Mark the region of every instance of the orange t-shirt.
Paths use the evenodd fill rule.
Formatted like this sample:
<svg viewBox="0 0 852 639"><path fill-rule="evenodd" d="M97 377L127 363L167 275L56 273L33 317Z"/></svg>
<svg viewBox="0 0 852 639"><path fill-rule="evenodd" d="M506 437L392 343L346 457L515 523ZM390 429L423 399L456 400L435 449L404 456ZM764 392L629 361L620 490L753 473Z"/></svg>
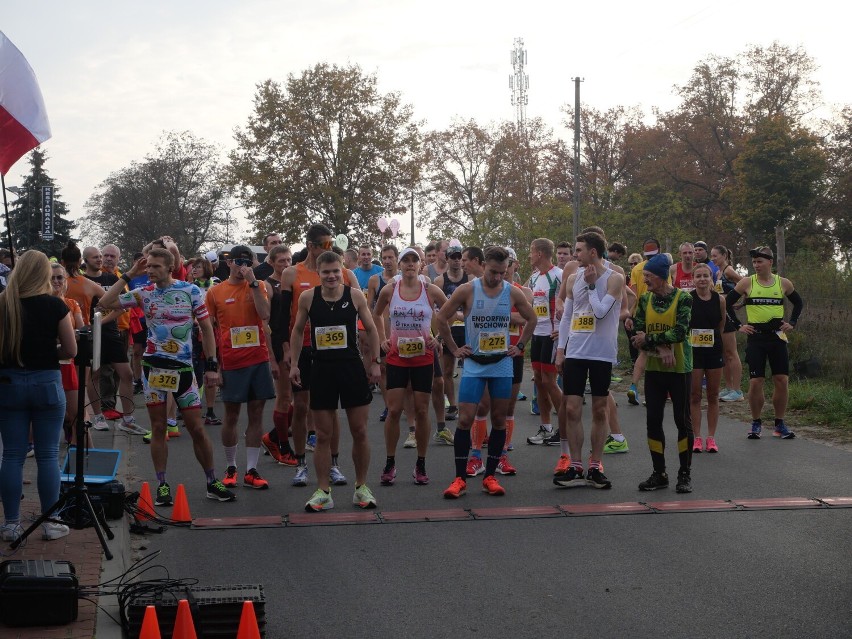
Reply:
<svg viewBox="0 0 852 639"><path fill-rule="evenodd" d="M320 277L317 271L308 270L304 262L300 262L295 265L296 271L296 275L292 285L292 301L289 330L291 333L294 326L298 309L298 301L300 296L303 292L312 290L317 286L321 285ZM305 324L303 340L303 347L309 347L311 344L311 336L310 321Z"/></svg>
<svg viewBox="0 0 852 639"><path fill-rule="evenodd" d="M269 361L263 322L258 315L254 303L252 290L247 281L234 284L227 280L208 289L205 300L210 316L215 320L218 327L218 338L223 370L234 370ZM266 288L261 285L258 290L267 298Z"/></svg>
<svg viewBox="0 0 852 639"><path fill-rule="evenodd" d="M77 302L80 308L83 317L84 325L90 325L90 321L91 305L92 299L85 294L86 279L82 274L75 277L66 277L67 286L66 297L71 299Z"/></svg>
<svg viewBox="0 0 852 639"><path fill-rule="evenodd" d="M130 326L130 312L125 312L116 318L116 324L119 331L127 331ZM122 286L122 293L129 289L123 280L121 280L114 285L118 286ZM120 278L121 278L122 274L120 270L116 269L113 274Z"/></svg>

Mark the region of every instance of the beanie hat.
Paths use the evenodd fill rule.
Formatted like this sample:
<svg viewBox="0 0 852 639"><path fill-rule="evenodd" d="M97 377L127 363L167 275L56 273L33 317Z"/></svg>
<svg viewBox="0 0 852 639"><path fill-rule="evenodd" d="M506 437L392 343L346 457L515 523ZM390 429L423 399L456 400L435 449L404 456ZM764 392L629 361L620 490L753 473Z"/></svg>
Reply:
<svg viewBox="0 0 852 639"><path fill-rule="evenodd" d="M649 258L643 268L644 271L647 271L663 279L668 279L670 264L666 256L661 254L659 254Z"/></svg>

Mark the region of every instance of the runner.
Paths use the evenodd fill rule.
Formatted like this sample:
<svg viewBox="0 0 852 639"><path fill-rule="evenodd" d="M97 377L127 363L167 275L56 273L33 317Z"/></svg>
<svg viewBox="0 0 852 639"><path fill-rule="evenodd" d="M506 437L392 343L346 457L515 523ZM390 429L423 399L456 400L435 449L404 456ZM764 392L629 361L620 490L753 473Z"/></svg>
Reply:
<svg viewBox="0 0 852 639"><path fill-rule="evenodd" d="M789 362L787 342L787 333L794 329L803 308L803 301L790 280L772 273L774 254L769 247L761 246L750 251L755 274L739 281L732 292L727 295L728 315L740 331L748 335L745 355L749 370L749 401L752 417L752 423L748 439L759 439L762 431L761 415L765 400L764 393L764 381L767 359L771 370L774 388L772 399L775 416L774 436L790 440L796 435L783 423L787 406ZM747 324L742 324L736 316L734 306L741 297L745 297ZM784 304L782 299L786 296L794 306L789 321L784 321Z"/></svg>
<svg viewBox="0 0 852 639"><path fill-rule="evenodd" d="M540 237L532 242L530 248L530 264L537 272L530 280L533 297L533 307L537 320L531 344L531 358L541 422L537 433L527 439L527 444L540 445L559 445L559 435L554 430L551 423L552 411L560 406L562 394L557 384L558 372L554 362L556 353L556 343L558 335L558 323L555 316L556 310L556 299L562 280L562 270L551 264L554 248L553 241Z"/></svg>
<svg viewBox="0 0 852 639"><path fill-rule="evenodd" d="M460 244L451 243L446 250L446 254L448 266L446 272L438 276L434 281L435 285L439 287L448 299L450 298L455 289L469 280L468 274L462 268L463 249ZM457 404L454 377L456 366L456 360L452 353L445 347L441 357L441 366L443 374L445 394L449 402L445 415L447 421L457 420L459 411ZM456 344L463 346L466 342L464 332L464 319L459 311L452 322L453 338Z"/></svg>
<svg viewBox="0 0 852 639"><path fill-rule="evenodd" d="M446 252L449 244L448 240L439 240L433 243L429 243L426 248L427 275L434 284L437 277L445 273L448 268L448 264Z"/></svg>
<svg viewBox="0 0 852 639"><path fill-rule="evenodd" d="M264 262L253 268L255 278L260 281L265 281L274 271L270 258L271 251L273 247L282 245L283 243L278 233L267 233L262 240L262 245L267 255Z"/></svg>
<svg viewBox="0 0 852 639"><path fill-rule="evenodd" d="M382 350L386 353L388 416L385 425L385 439L387 458L380 480L383 485L393 485L397 474L395 459L400 433L399 424L405 396L411 390L413 401L416 447L418 456L412 475L416 484L426 484L430 481L424 466L430 433L429 418L429 401L432 393L436 340L431 333L433 309L440 308L447 300L439 287L422 282L419 276L421 261L415 248L405 248L399 258L402 278L383 288L372 312ZM388 310L390 331L387 337L384 328L384 312Z"/></svg>
<svg viewBox="0 0 852 639"><path fill-rule="evenodd" d="M280 465L294 466L298 463L289 441L289 432L293 410L292 403L292 388L289 378L289 367L285 361L284 352L284 344L289 342L289 322L285 321L285 305L281 291L281 283L284 271L291 266L292 260L291 248L281 245L272 246L267 259L273 268L273 273L267 277L265 284L270 302L270 318L268 323L273 354L279 368L279 374L275 381L276 398L273 413L273 429L262 436L262 446Z"/></svg>
<svg viewBox="0 0 852 639"><path fill-rule="evenodd" d="M691 422L694 435L693 453L701 453L704 449L701 434L701 420L702 381L706 375L707 414L708 434L706 442L706 452L717 453L718 449L715 439L719 413L719 392L723 363L721 335L724 328L726 316L725 300L713 288L712 272L707 264L696 264L692 273L696 288L692 292L692 307L690 325L689 342L692 348L693 368L691 377L690 410Z"/></svg>
<svg viewBox="0 0 852 639"><path fill-rule="evenodd" d="M668 282L670 263L665 255L654 255L644 263L643 276L647 290L639 299L634 316L634 335L632 339L635 346L648 354L647 367L645 374L645 391L647 406L647 437L654 470L649 478L639 484L639 491L651 491L667 487L669 483L665 462L665 438L663 430L664 410L668 396L671 400L675 425L677 429L679 467L676 490L679 494L692 492L691 478L692 432L688 425L690 352L687 339L691 314L692 296L671 286Z"/></svg>
<svg viewBox="0 0 852 639"><path fill-rule="evenodd" d="M273 379L280 373L264 329L264 323L269 319L270 307L266 287L256 280L251 266L255 255L248 246L238 245L231 249L227 262L230 269L230 277L209 290L206 297L207 308L219 331L219 343L222 362L222 390L221 397L225 407L225 416L221 434L227 465L226 474L222 481L226 487L237 486L237 467L236 462L238 446L237 424L242 404L246 404L248 421L245 432L246 470L242 485L257 489L269 489L268 481L262 478L257 469L261 447L263 411L266 400L275 398Z"/></svg>
<svg viewBox="0 0 852 639"><path fill-rule="evenodd" d="M693 245L689 242L685 242L680 245L679 249L681 261L675 264L670 267L670 274L672 285L686 292L691 292L695 287L693 279L693 274L695 250Z"/></svg>
<svg viewBox="0 0 852 639"><path fill-rule="evenodd" d="M612 368L617 358L617 336L624 285L624 277L605 264L602 258L606 251L606 244L602 234L587 232L576 237L575 252L580 268L566 280L566 301L560 325L556 365L562 369L564 396L560 413L561 419L560 428L562 455L569 454L570 467L554 475L553 483L562 487L590 485L596 488L611 488L611 483L603 473L601 460L608 430L607 407ZM582 422L583 397L587 380L591 386L592 404L591 456L588 471L585 477L582 459L584 436Z"/></svg>
<svg viewBox="0 0 852 639"><path fill-rule="evenodd" d="M153 248L121 277L127 284L144 270L151 284L122 294L119 287L112 287L98 304L105 309L142 307L148 322L148 338L146 352L143 358L143 374L146 402L152 429L151 456L158 483L155 506L170 506L174 501L166 476L168 455L166 421L166 397L171 394L183 412L185 426L192 437L196 458L204 471L208 498L218 501L232 501L236 498L215 475L212 446L202 424L200 394L193 375L191 333L194 318L199 323L206 352L215 354L215 338L202 292L196 285L172 278L174 256L167 249ZM210 356L205 363L205 378L211 383L218 383L218 360Z"/></svg>
<svg viewBox="0 0 852 639"><path fill-rule="evenodd" d="M694 262L697 264L702 263L707 264L711 270L714 282L717 281L719 274L719 269L715 263L710 258L708 254L708 245L703 241L698 241L694 243Z"/></svg>
<svg viewBox="0 0 852 639"><path fill-rule="evenodd" d="M570 243L566 241L562 241L556 245L556 266L561 270L565 269L567 264L572 261L573 257L572 247Z"/></svg>
<svg viewBox="0 0 852 639"><path fill-rule="evenodd" d="M367 432L368 409L373 397L368 385L379 379L379 353L378 336L363 293L358 289L345 284L346 276L340 257L331 251L325 251L315 259L321 284L300 297L291 335L292 363L290 378L295 387L303 384L301 365L303 361L301 337L310 319L310 349L305 351L310 361L311 391L310 403L317 431L317 441L314 458L319 487L305 505L308 512L332 509L334 505L330 490L329 474L331 465L331 439L334 417L339 405L345 410L353 440L352 458L355 466L356 482L353 503L360 508L376 508L376 500L366 483L370 454ZM359 353L356 335L358 318L363 323L370 345L370 365L369 380Z"/></svg>
<svg viewBox="0 0 852 639"><path fill-rule="evenodd" d="M726 389L720 393L720 401L740 401L745 398L741 388L742 378L742 363L737 346L737 329L735 324L727 317L722 339L724 362L724 376L726 384ZM732 264L732 255L729 249L722 245L716 245L711 251L711 259L718 268L720 273L716 286L716 291L725 296L733 290L742 277L734 268Z"/></svg>
<svg viewBox="0 0 852 639"><path fill-rule="evenodd" d="M204 350L201 335L200 325L195 321L192 328L193 367L196 383L202 392L206 409L204 420L204 425L221 425L222 421L215 414L214 407L218 388L217 384L205 380L205 366L207 355ZM213 276L213 264L206 258L198 257L190 260L190 274L195 285L199 287L204 297L206 297L206 292L219 280ZM179 430L175 427L176 434L169 431L169 437L179 435ZM216 350L212 355L216 357Z"/></svg>
<svg viewBox="0 0 852 639"><path fill-rule="evenodd" d="M372 263L372 248L368 245L362 245L359 247L358 268L354 269L355 276L362 291L366 295L369 281L372 276L381 273L383 269L378 265Z"/></svg>
<svg viewBox="0 0 852 639"><path fill-rule="evenodd" d="M484 276L457 287L447 305L443 306L437 317L440 332L450 353L465 360L459 391L460 405L459 422L454 441L456 478L444 492L444 498L457 498L465 493L468 459L471 443L470 429L485 388L488 388L491 401L491 419L492 429L488 444L488 455L482 489L491 495L505 495L505 489L498 483L495 474L504 449L506 434L505 418L511 393L513 371L511 358L522 353L536 326L536 315L522 291L504 280L509 258L508 252L500 247L489 247L485 253ZM454 341L450 324L458 308L462 309L470 342L460 348ZM509 345L509 329L512 305L516 307L526 323L520 339L516 345Z"/></svg>
<svg viewBox="0 0 852 639"><path fill-rule="evenodd" d="M99 378L99 394L103 413L106 419L113 420L121 419L121 414L116 409L116 396L119 392L119 377L111 363L105 363L101 366ZM117 268L122 253L114 244L107 244L101 249L102 261L102 271L118 278L123 273ZM116 324L123 346L124 351L127 351L129 344L129 337L130 313L122 313L116 320ZM126 401L130 401L129 397Z"/></svg>

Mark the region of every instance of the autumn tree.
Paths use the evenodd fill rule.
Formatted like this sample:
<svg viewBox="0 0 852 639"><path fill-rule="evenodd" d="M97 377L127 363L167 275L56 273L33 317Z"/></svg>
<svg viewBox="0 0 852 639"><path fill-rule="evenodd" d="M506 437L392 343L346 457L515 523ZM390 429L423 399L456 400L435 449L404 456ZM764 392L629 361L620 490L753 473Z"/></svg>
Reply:
<svg viewBox="0 0 852 639"><path fill-rule="evenodd" d="M86 204L88 216L83 226L87 239L100 243L114 243L126 254L132 254L154 238L167 235L173 238L184 255L194 255L205 244L228 241L226 230L232 209L229 191L225 184L219 149L188 132L168 132L156 145L154 151L143 159L113 173L101 183Z"/></svg>
<svg viewBox="0 0 852 639"><path fill-rule="evenodd" d="M66 203L60 198L60 189L45 170L46 153L37 147L30 155L28 159L31 169L20 187L7 187L9 191L15 192L16 198L10 202L9 221L11 226L13 245L18 252L27 249L37 249L49 255L58 256L71 237L72 232L77 224L67 219L69 212ZM41 238L42 188L46 186L53 186L53 229L54 235L52 241ZM8 247L8 230L3 233L2 248Z"/></svg>
<svg viewBox="0 0 852 639"><path fill-rule="evenodd" d="M229 178L247 209L258 239L267 231L279 231L289 243L303 240L306 227L315 222L327 223L334 232L347 234L353 243L378 238L377 219L408 203L417 173L417 156L420 137L411 106L403 103L398 92L383 93L378 90L376 75L365 75L358 65L344 66L318 64L298 75L289 75L284 86L270 79L258 86L253 110L246 127L235 132L237 147L230 155Z"/></svg>
<svg viewBox="0 0 852 639"><path fill-rule="evenodd" d="M836 120L830 123L829 133L826 137L825 147L827 164L825 187L819 198L818 214L822 231L819 235L822 239L830 238L836 250L843 256L844 266L848 269L852 268L852 217L849 213L852 209L852 106L846 106Z"/></svg>

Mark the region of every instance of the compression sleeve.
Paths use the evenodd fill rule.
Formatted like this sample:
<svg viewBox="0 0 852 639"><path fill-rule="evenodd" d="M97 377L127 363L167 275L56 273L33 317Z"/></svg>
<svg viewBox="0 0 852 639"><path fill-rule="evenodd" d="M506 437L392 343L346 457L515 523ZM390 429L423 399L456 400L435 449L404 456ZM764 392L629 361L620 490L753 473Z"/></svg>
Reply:
<svg viewBox="0 0 852 639"><path fill-rule="evenodd" d="M557 346L558 348L565 349L569 340L570 334L571 321L573 313L573 299L566 299L564 303L563 314L559 326L559 336Z"/></svg>
<svg viewBox="0 0 852 639"><path fill-rule="evenodd" d="M741 297L741 293L735 290L731 290L726 296L726 312L728 317L738 329L742 326L742 322L737 317L734 309L734 305Z"/></svg>
<svg viewBox="0 0 852 639"><path fill-rule="evenodd" d="M282 290L281 295L281 303L280 324L284 337L284 342L289 342L290 336L290 329L291 313L293 294L291 290Z"/></svg>
<svg viewBox="0 0 852 639"><path fill-rule="evenodd" d="M803 301L798 292L794 290L787 297L793 305L791 316L789 323L795 326L803 309Z"/></svg>
<svg viewBox="0 0 852 639"><path fill-rule="evenodd" d="M589 300L594 312L596 319L603 319L612 309L616 302L616 299L611 294L607 293L602 299L598 300L596 294L595 296L591 290L589 293Z"/></svg>

